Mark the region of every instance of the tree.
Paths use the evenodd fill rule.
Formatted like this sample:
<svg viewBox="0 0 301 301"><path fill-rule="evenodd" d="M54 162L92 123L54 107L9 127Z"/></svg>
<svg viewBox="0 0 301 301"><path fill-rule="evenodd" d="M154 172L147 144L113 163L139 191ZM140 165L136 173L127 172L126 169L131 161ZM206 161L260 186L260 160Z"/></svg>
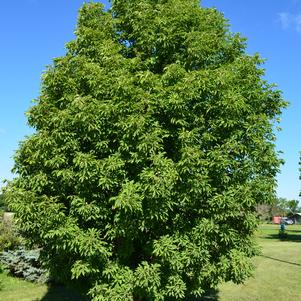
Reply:
<svg viewBox="0 0 301 301"><path fill-rule="evenodd" d="M296 222L296 213L301 209L298 207L299 203L297 200L288 200L287 203L287 207L288 215L292 216L294 221L295 224Z"/></svg>
<svg viewBox="0 0 301 301"><path fill-rule="evenodd" d="M285 198L280 197L275 199L275 202L272 209L273 215L279 215L283 216L290 215L294 215L301 209L298 207L299 203L297 200L289 200Z"/></svg>
<svg viewBox="0 0 301 301"><path fill-rule="evenodd" d="M5 197L3 193L0 193L0 212L2 211L6 211L7 209L7 207L5 201Z"/></svg>
<svg viewBox="0 0 301 301"><path fill-rule="evenodd" d="M288 212L288 200L286 198L280 197L275 199L277 200L276 201L273 207L275 207L272 209L273 215L275 215L286 216Z"/></svg>
<svg viewBox="0 0 301 301"><path fill-rule="evenodd" d="M110 11L105 11L100 3L85 4L80 10L75 40L68 42L66 55L56 59L43 76L41 95L28 113L28 122L37 131L21 143L15 157L15 173L19 174L8 186L6 192L10 208L15 211L25 236L33 243L42 247L45 261L55 277L64 282L72 280L84 283L92 300L179 300L189 296L199 296L222 281L242 282L250 275L252 268L250 259L258 250L252 237L257 225L256 204L274 199L275 177L281 161L275 153L273 127L285 104L280 92L262 78L264 71L260 66L264 61L257 54L253 56L245 54L245 39L229 32L228 25L221 13L214 9L201 8L197 0L114 0Z"/></svg>

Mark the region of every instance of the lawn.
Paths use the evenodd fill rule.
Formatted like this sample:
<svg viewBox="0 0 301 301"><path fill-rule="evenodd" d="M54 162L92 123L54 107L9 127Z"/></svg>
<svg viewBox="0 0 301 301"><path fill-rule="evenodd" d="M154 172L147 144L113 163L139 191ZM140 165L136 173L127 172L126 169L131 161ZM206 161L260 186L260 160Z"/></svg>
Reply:
<svg viewBox="0 0 301 301"><path fill-rule="evenodd" d="M0 292L0 301L85 301L76 294L76 293L72 291L60 286L56 286L48 287L47 285L41 284L39 285L35 284L8 276L4 274L0 274L0 280L2 283L2 289Z"/></svg>
<svg viewBox="0 0 301 301"><path fill-rule="evenodd" d="M293 225L287 226L288 237L284 240L279 240L278 235L278 230L279 226L275 225L263 225L259 228L258 235L259 244L262 246L262 255L256 258L254 261L256 268L254 278L250 278L244 285L236 285L229 283L221 285L218 295L217 301L264 301L275 300L279 301L296 300L301 300L301 226Z"/></svg>
<svg viewBox="0 0 301 301"><path fill-rule="evenodd" d="M203 300L220 301L268 301L276 299L278 301L297 300L301 300L301 226L287 226L288 237L284 240L279 240L278 235L278 225L262 225L258 231L258 239L259 243L262 247L262 255L254 259L256 270L253 278L250 278L244 285L238 285L227 283L220 286L219 290ZM77 301L81 299L73 293L61 287L52 287L50 288L45 285L38 285L12 278L2 274L0 277L3 283L3 288L0 292L0 301Z"/></svg>
<svg viewBox="0 0 301 301"><path fill-rule="evenodd" d="M47 286L43 285L37 285L10 277L9 277L4 274L0 274L0 280L2 284L2 289L0 292L0 301L18 301L16 300L24 301L31 301L40 299L46 294L47 290Z"/></svg>

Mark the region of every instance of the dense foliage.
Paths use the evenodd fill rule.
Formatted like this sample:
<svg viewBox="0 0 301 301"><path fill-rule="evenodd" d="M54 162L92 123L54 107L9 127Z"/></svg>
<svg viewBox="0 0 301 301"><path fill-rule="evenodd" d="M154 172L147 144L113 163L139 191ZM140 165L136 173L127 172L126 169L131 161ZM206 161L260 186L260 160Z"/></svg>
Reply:
<svg viewBox="0 0 301 301"><path fill-rule="evenodd" d="M256 225L256 204L274 199L275 178L280 162L274 148L273 126L285 104L281 97L281 93L263 79L262 59L257 55L252 56L245 53L245 39L229 32L228 25L221 13L214 9L200 8L198 0L115 0L107 13L99 3L85 4L80 11L75 40L68 43L66 56L56 58L43 77L41 95L28 113L28 122L37 131L21 143L15 158L15 171L19 176L10 183L6 191L10 208L15 211L25 236L43 249L43 255L53 275L63 281L71 280L87 283L90 296L96 300L178 300L190 296L200 296L207 289L223 281L243 282L251 273L250 259L257 250L252 238Z"/></svg>

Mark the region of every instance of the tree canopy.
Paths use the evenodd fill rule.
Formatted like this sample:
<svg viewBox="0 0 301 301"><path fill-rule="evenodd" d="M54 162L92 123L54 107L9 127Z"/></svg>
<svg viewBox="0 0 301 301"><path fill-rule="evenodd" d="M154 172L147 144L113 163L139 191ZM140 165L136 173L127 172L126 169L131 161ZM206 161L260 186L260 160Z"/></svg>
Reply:
<svg viewBox="0 0 301 301"><path fill-rule="evenodd" d="M250 275L252 268L250 258L258 252L252 236L257 226L256 205L274 199L275 177L281 162L275 150L273 128L285 104L280 91L263 79L264 73L260 56L246 54L246 40L239 35L231 33L227 22L221 13L214 9L199 7L199 0L113 0L111 10L105 11L100 3L84 4L79 13L75 39L66 45L67 54L56 59L43 75L41 93L35 104L28 112L28 123L37 131L22 142L16 154L14 171L18 176L7 186L6 193L10 207L16 214L25 235L32 243L42 247L44 259L54 277L64 282L75 281L85 284L89 295L94 300L180 300L190 296L201 296L207 288L215 288L220 281L242 282Z"/></svg>

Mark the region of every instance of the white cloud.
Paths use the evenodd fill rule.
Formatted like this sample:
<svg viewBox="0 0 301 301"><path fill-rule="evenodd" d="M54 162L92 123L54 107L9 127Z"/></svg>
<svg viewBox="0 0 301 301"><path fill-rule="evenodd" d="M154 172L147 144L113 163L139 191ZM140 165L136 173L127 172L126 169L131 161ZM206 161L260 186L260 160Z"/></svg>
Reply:
<svg viewBox="0 0 301 301"><path fill-rule="evenodd" d="M296 21L295 19L296 23L296 29L300 34L301 32L301 14L300 14L296 16Z"/></svg>
<svg viewBox="0 0 301 301"><path fill-rule="evenodd" d="M292 29L296 31L301 34L301 13L299 14L295 14L284 12L282 12L278 14L280 23L281 23L282 28L286 30L288 29Z"/></svg>
<svg viewBox="0 0 301 301"><path fill-rule="evenodd" d="M288 13L283 12L278 14L279 16L279 20L283 29L287 29L290 25L292 20L291 19L291 15Z"/></svg>

